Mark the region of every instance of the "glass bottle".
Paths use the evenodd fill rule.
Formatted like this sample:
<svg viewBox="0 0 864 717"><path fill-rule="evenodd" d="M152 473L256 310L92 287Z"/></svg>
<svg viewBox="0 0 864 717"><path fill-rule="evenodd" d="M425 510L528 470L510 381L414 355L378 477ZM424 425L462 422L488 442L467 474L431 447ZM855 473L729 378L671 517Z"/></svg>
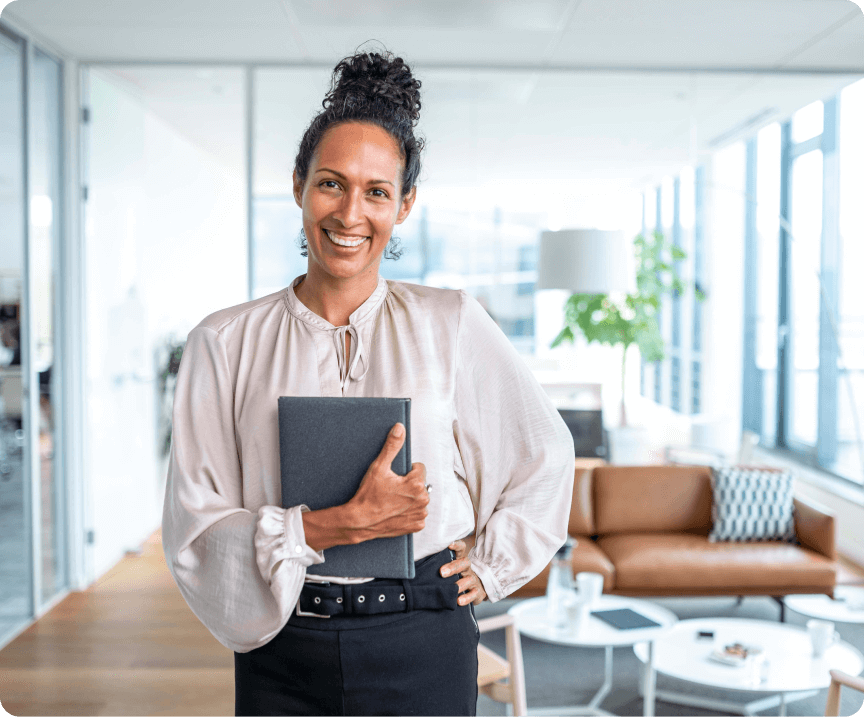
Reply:
<svg viewBox="0 0 864 717"><path fill-rule="evenodd" d="M568 622L567 608L568 604L576 599L572 561L572 552L576 544L576 540L568 536L566 541L556 553L551 562L546 591L547 605L547 618L550 625L563 628L567 626Z"/></svg>

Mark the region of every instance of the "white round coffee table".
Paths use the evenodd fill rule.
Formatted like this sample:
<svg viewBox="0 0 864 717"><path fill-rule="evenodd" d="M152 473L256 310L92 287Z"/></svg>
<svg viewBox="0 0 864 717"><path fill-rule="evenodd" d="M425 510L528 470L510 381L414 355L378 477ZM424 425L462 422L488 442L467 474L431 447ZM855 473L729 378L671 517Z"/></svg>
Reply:
<svg viewBox="0 0 864 717"><path fill-rule="evenodd" d="M783 598L785 605L792 610L805 616L837 622L854 623L864 623L864 587L852 586L836 586L833 599L824 594L812 595L788 595Z"/></svg>
<svg viewBox="0 0 864 717"><path fill-rule="evenodd" d="M669 610L646 600L609 595L601 595L596 604L591 606L592 611L628 608L658 623L659 627L627 629L617 629L590 614L575 627L557 628L547 618L546 597L523 600L507 611L516 618L518 629L522 635L553 644L586 647L605 647L605 669L603 686L586 705L528 710L530 715L610 715L610 712L600 709L599 705L611 690L613 667L613 648L617 646L629 646L639 643L644 643L646 658L642 678L644 701L643 714L647 717L654 716L654 673L651 659L652 643L668 629L677 622L677 617Z"/></svg>
<svg viewBox="0 0 864 717"><path fill-rule="evenodd" d="M803 628L770 621L721 618L681 620L655 641L652 668L658 673L708 687L749 692L762 697L746 704L698 697L667 691L656 691L656 697L665 701L731 713L748 715L777 706L781 715L785 715L786 703L805 698L830 685L829 670L836 669L856 676L864 670L864 655L848 643L839 641L830 646L821 658L813 658L809 635ZM716 645L728 645L736 642L760 646L763 650L764 661L740 666L730 666L713 660L710 655ZM634 652L645 664L651 657L644 645L635 645ZM715 639L698 638L699 631L714 632Z"/></svg>

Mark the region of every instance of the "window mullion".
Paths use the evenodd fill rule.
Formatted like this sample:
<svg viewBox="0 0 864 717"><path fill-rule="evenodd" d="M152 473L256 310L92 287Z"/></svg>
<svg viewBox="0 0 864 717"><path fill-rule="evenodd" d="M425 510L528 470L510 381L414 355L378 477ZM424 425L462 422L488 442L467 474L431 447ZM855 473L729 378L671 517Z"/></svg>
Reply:
<svg viewBox="0 0 864 717"><path fill-rule="evenodd" d="M838 385L839 381L837 340L836 336L839 301L840 242L839 231L839 204L840 186L838 145L839 123L838 99L834 97L824 102L824 128L822 136L823 168L823 198L820 282L818 410L817 458L820 465L830 467L836 461L837 449Z"/></svg>
<svg viewBox="0 0 864 717"><path fill-rule="evenodd" d="M791 122L786 121L781 128L780 216L785 220L780 226L778 308L778 345L777 378L776 445L782 447L787 447L787 412L789 388L787 384L790 373L788 363L790 356L788 349L789 321L789 299L791 287L791 237L786 229L790 218L789 206L791 163Z"/></svg>

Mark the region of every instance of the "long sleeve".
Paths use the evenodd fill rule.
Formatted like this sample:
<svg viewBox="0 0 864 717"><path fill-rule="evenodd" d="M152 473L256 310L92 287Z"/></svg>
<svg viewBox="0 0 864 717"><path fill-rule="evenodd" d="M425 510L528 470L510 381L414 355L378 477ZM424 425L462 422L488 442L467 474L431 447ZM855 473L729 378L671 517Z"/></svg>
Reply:
<svg viewBox="0 0 864 717"><path fill-rule="evenodd" d="M455 393L456 417L454 433L458 448L455 470L467 483L477 514L476 543L468 556L492 603L520 588L546 566L566 538L575 466L574 446L571 435L554 406L509 341L476 300L463 292L457 339Z"/></svg>
<svg viewBox="0 0 864 717"><path fill-rule="evenodd" d="M234 388L224 343L218 331L200 325L189 333L178 374L173 409L173 430L162 522L163 547L169 569L190 609L225 648L244 653L268 643L285 625L301 591L307 565L323 562L323 556L311 550L305 543L301 513L305 505L286 509L275 506L262 506L255 512L243 507L242 472L235 435L234 410Z"/></svg>

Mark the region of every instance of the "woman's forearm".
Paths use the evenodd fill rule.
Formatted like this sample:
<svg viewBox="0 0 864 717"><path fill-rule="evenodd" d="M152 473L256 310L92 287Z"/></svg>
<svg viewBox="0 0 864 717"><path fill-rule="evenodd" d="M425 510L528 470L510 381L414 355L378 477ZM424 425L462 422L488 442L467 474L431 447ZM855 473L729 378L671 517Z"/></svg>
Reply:
<svg viewBox="0 0 864 717"><path fill-rule="evenodd" d="M302 513L302 518L306 544L315 551L320 551L338 545L354 544L363 541L362 530L355 518L352 508L347 504Z"/></svg>

